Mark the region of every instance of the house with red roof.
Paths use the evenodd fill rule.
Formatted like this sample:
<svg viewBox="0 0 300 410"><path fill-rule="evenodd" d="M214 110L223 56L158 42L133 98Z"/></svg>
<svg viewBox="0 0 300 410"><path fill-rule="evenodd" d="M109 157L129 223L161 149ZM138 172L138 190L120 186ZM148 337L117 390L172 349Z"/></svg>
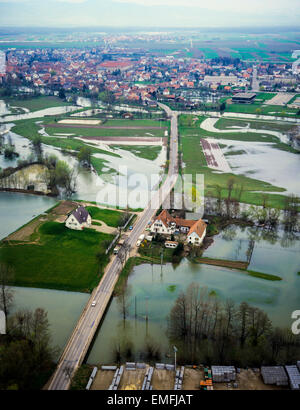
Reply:
<svg viewBox="0 0 300 410"><path fill-rule="evenodd" d="M172 235L177 233L186 234L186 243L195 245L200 246L205 238L207 225L202 219L196 220L188 220L180 218L175 218L171 216L167 210L163 210L153 221L150 227L150 231L155 234L168 235Z"/></svg>

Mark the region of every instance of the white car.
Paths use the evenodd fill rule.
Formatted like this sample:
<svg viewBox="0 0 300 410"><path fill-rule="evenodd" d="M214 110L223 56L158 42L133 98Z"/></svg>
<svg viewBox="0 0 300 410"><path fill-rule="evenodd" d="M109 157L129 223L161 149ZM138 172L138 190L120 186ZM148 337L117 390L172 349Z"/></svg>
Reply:
<svg viewBox="0 0 300 410"><path fill-rule="evenodd" d="M97 302L95 301L97 300L94 300L91 305L93 307L95 307Z"/></svg>

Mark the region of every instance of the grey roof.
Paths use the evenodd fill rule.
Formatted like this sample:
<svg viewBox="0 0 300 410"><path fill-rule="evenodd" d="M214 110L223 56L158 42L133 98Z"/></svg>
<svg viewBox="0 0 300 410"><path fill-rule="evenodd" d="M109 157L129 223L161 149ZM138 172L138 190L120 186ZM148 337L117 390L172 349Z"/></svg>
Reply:
<svg viewBox="0 0 300 410"><path fill-rule="evenodd" d="M79 207L70 214L75 217L80 224L87 222L87 221L89 214L87 210L82 206Z"/></svg>
<svg viewBox="0 0 300 410"><path fill-rule="evenodd" d="M256 97L256 94L254 93L244 93L240 92L242 93L238 93L232 96L234 97L231 98L252 98Z"/></svg>

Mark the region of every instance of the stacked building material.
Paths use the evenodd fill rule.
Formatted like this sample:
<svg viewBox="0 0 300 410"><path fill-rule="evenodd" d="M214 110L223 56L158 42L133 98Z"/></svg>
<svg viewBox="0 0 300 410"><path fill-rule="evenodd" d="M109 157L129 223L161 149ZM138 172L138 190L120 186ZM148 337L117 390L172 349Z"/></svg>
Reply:
<svg viewBox="0 0 300 410"><path fill-rule="evenodd" d="M235 367L231 366L213 366L211 367L212 371L212 377L214 382L223 382L227 383L236 380L236 372Z"/></svg>
<svg viewBox="0 0 300 410"><path fill-rule="evenodd" d="M265 384L270 384L280 386L287 386L288 384L288 378L284 369L284 367L280 366L262 366L261 369L261 373L263 380Z"/></svg>
<svg viewBox="0 0 300 410"><path fill-rule="evenodd" d="M184 366L182 366L181 369L176 371L176 375L175 380L174 390L181 390L182 388L184 373Z"/></svg>
<svg viewBox="0 0 300 410"><path fill-rule="evenodd" d="M87 382L86 390L90 390L90 388L98 371L98 368L96 367L94 367L89 379L88 384Z"/></svg>
<svg viewBox="0 0 300 410"><path fill-rule="evenodd" d="M289 379L290 386L292 390L300 390L300 373L298 367L295 365L291 365L293 366L285 366L286 371L288 375Z"/></svg>
<svg viewBox="0 0 300 410"><path fill-rule="evenodd" d="M134 362L126 362L126 370L136 370L136 363Z"/></svg>
<svg viewBox="0 0 300 410"><path fill-rule="evenodd" d="M156 369L161 370L165 370L165 364L161 363L156 363L155 366Z"/></svg>
<svg viewBox="0 0 300 410"><path fill-rule="evenodd" d="M124 368L122 365L118 370L118 367L114 375L111 385L110 385L108 390L118 390L118 389L120 382L124 369Z"/></svg>
<svg viewBox="0 0 300 410"><path fill-rule="evenodd" d="M143 383L141 391L142 390L152 390L152 387L151 382L154 370L154 368L153 367L149 367L146 373Z"/></svg>

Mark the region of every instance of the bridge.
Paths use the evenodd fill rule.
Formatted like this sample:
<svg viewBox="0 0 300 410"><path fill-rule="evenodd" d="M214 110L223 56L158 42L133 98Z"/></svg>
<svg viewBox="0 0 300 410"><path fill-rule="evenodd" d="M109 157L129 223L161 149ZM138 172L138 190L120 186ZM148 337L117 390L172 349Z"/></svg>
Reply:
<svg viewBox="0 0 300 410"><path fill-rule="evenodd" d="M49 383L48 390L68 390L72 377L84 359L111 298L113 294L113 291L123 267L120 257L114 256L110 263L106 268L103 276L99 284L94 290L82 313L60 358L55 371ZM177 121L178 113L171 111L165 104L159 104L161 108L165 110L171 121L170 149L168 174L159 189L153 193L149 203L142 213L139 217L125 243L131 249L136 243L139 237L143 232L147 226L148 222L155 216L157 210L164 202L168 197L177 180L178 172L178 132ZM91 303L96 300L96 305L92 307Z"/></svg>

